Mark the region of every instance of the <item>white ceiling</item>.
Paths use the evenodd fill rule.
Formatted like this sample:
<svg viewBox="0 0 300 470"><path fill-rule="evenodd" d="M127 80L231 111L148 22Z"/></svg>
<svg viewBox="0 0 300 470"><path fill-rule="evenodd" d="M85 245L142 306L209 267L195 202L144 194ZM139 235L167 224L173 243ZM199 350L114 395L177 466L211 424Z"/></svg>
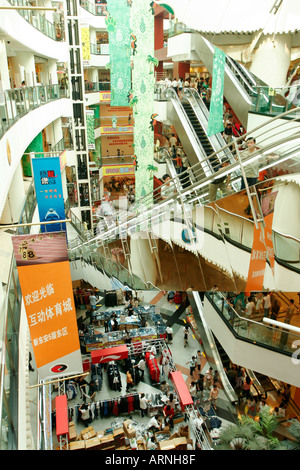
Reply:
<svg viewBox="0 0 300 470"><path fill-rule="evenodd" d="M270 12L272 8L275 4L280 4L280 0L209 0L205 1L199 0L156 0L157 4L165 3L172 7L178 20L184 23L191 28L203 32L213 32L216 34L223 32L252 32L262 29L265 34L282 33L300 29L300 0L283 0L276 14Z"/></svg>

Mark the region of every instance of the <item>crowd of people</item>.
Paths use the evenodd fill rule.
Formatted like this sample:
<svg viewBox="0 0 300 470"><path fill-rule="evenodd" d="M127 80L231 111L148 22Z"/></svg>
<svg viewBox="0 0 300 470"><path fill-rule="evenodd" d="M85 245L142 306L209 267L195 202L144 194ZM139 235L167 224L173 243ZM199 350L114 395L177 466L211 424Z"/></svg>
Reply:
<svg viewBox="0 0 300 470"><path fill-rule="evenodd" d="M280 392L280 396L278 402L278 406L275 406L267 405L266 398L257 393L253 393L252 386L253 388L253 382L243 367L231 364L226 372L229 381L237 395L238 399L238 405L243 413L255 419L259 413L261 413L265 406L266 408L273 407L273 414L279 417L284 417L286 414L286 409L289 403L291 396L291 384L284 384Z"/></svg>

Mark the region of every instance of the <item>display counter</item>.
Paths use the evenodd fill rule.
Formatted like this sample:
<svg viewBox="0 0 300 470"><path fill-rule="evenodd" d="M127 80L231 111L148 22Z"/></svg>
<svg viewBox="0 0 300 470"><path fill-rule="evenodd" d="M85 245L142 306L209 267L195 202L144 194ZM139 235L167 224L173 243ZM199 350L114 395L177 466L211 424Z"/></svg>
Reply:
<svg viewBox="0 0 300 470"><path fill-rule="evenodd" d="M97 334L93 335L85 335L84 342L85 340L86 351L89 352L93 350L114 346L125 343L125 331L121 330L117 331ZM136 343L141 342L147 340L151 340L159 338L165 339L166 335L164 327L159 327L158 329L154 327L148 327L144 328L139 328L128 330L129 337L132 343Z"/></svg>

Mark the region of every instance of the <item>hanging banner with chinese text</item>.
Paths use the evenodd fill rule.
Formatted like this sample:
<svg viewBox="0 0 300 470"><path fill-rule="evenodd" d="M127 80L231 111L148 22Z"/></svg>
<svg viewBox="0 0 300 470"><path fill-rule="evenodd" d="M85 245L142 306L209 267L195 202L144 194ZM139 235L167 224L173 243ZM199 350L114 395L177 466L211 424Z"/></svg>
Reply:
<svg viewBox="0 0 300 470"><path fill-rule="evenodd" d="M225 61L225 53L216 47L215 50L213 60L212 88L210 104L210 109L208 122L207 135L211 136L221 132L224 130L223 117L223 97L224 83Z"/></svg>
<svg viewBox="0 0 300 470"><path fill-rule="evenodd" d="M261 204L262 212L264 217L265 225L265 240L267 255L273 275L274 275L274 269L275 259L273 242L272 235L273 218L275 205L275 201L278 193L276 190L276 192L272 192L261 197Z"/></svg>
<svg viewBox="0 0 300 470"><path fill-rule="evenodd" d="M274 209L277 192L272 192L261 197L261 207L264 218L264 228L259 225L257 229L254 225L254 236L248 275L248 279L246 287L246 291L259 291L263 290L263 284L267 260L269 261L272 272L274 276L274 262L275 260L273 243L272 238L272 230Z"/></svg>
<svg viewBox="0 0 300 470"><path fill-rule="evenodd" d="M107 0L107 8L108 14L106 18L106 24L109 35L109 44L110 64L109 62L111 85L111 106L128 106L128 95L131 89L131 73L130 50L130 6L127 0Z"/></svg>
<svg viewBox="0 0 300 470"><path fill-rule="evenodd" d="M32 164L37 202L40 222L49 222L53 221L53 223L45 225L41 225L41 232L52 232L66 229L65 223L54 223L60 220L65 220L65 213L61 175L61 162L59 157L51 157L47 158L32 158Z"/></svg>
<svg viewBox="0 0 300 470"><path fill-rule="evenodd" d="M13 248L18 270L19 279L27 317L34 355L39 375L42 380L74 374L82 373L82 364L71 277L67 251L66 232L55 232L50 234L21 235L12 237Z"/></svg>

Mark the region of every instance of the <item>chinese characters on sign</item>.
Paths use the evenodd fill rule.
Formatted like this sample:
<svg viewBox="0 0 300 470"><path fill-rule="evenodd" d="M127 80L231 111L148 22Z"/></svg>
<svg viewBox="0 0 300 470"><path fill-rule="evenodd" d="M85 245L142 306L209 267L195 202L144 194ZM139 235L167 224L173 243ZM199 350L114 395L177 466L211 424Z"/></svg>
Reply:
<svg viewBox="0 0 300 470"><path fill-rule="evenodd" d="M65 232L54 232L50 234L26 235L13 237L13 246L18 268L18 272L20 281L36 364L41 378L53 377L52 369L56 371L55 365L58 361L66 366L64 375L82 372L82 366L71 277L67 253L66 236ZM34 258L24 258L23 253L28 253L34 251Z"/></svg>

